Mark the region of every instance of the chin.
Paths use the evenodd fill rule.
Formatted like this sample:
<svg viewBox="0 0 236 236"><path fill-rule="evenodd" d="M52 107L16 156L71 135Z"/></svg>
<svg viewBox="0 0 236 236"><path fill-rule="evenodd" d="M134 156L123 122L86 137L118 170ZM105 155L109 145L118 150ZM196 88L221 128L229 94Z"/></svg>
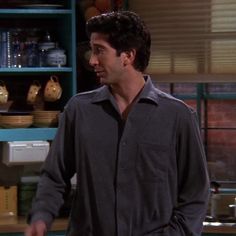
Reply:
<svg viewBox="0 0 236 236"><path fill-rule="evenodd" d="M100 84L105 85L109 85L109 81L106 80L106 78L101 77L99 78Z"/></svg>

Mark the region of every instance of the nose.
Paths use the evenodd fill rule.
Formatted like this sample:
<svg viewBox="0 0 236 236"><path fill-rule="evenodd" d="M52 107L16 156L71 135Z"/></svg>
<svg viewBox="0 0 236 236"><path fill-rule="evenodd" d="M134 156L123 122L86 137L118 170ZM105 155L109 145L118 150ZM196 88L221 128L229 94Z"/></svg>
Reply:
<svg viewBox="0 0 236 236"><path fill-rule="evenodd" d="M96 55L92 52L91 53L89 61L89 64L94 67L97 65L98 65L98 60Z"/></svg>

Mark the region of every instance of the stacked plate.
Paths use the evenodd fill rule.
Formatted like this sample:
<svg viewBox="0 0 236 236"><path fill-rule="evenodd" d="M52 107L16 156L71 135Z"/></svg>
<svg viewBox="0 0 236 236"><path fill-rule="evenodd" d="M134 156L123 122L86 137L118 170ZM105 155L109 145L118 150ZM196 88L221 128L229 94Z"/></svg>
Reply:
<svg viewBox="0 0 236 236"><path fill-rule="evenodd" d="M53 127L57 126L58 122L58 116L60 112L61 111L35 111L32 113L33 117L33 125L36 127Z"/></svg>
<svg viewBox="0 0 236 236"><path fill-rule="evenodd" d="M5 128L26 128L32 125L33 121L33 116L31 115L0 115L0 127Z"/></svg>

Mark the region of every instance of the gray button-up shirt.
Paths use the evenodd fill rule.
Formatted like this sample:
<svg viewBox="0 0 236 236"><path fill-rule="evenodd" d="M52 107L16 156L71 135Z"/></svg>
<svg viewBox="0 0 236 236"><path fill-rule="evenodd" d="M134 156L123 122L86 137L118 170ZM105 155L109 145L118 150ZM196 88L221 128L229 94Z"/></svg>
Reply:
<svg viewBox="0 0 236 236"><path fill-rule="evenodd" d="M36 198L31 213L31 221L43 218L49 226L52 220L58 213L59 209L63 202L63 196L72 176L77 172L77 182L76 195L73 203L67 236L157 236L164 235L168 236L201 235L202 223L205 215L209 191L209 185L204 150L201 139L195 112L184 103L162 92L153 86L151 79L147 78L146 83L136 102L133 106L125 122L121 118L117 105L108 87L104 86L93 91L82 93L75 96L68 102L61 117L59 127L48 156L44 164Z"/></svg>

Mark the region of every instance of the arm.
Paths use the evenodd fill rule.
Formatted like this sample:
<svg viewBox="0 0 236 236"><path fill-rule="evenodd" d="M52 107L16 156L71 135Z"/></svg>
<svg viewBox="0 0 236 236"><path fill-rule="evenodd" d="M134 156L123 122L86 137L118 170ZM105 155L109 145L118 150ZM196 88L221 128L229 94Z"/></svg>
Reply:
<svg viewBox="0 0 236 236"><path fill-rule="evenodd" d="M186 115L182 117L179 121L177 137L177 150L178 176L178 194L177 205L173 212L173 216L170 223L169 235L200 235L202 230L202 224L204 220L208 203L209 191L209 182L205 154L196 114L194 111L190 110Z"/></svg>
<svg viewBox="0 0 236 236"><path fill-rule="evenodd" d="M174 207L172 216L168 225L163 230L166 236L200 236L202 229L207 207L209 194L209 182L205 155L197 120L196 113L191 111L181 117L178 122L177 141L176 153L178 173L178 193L176 206Z"/></svg>
<svg viewBox="0 0 236 236"><path fill-rule="evenodd" d="M48 155L43 165L41 172L40 181L39 181L35 199L34 199L31 210L28 217L28 223L32 224L40 220L45 222L47 230L49 229L54 218L58 215L60 208L64 202L64 198L70 187L70 180L74 173L75 164L74 157L74 127L72 127L73 113L67 106L62 114L60 118L58 130L56 135L53 141Z"/></svg>

